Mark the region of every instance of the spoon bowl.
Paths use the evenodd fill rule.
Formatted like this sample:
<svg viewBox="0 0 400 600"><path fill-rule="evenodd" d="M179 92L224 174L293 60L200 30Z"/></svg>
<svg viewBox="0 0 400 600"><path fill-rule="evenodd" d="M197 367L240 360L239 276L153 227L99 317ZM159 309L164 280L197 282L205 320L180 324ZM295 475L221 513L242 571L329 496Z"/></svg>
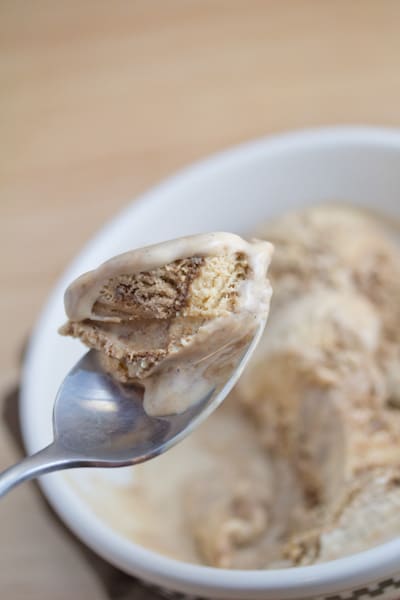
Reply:
<svg viewBox="0 0 400 600"><path fill-rule="evenodd" d="M164 452L188 435L218 407L236 383L252 354L262 334L265 324L264 320L257 328L253 337L236 361L233 361L224 381L210 382L209 390L201 397L191 399L189 408L182 413L165 416L148 416L143 407L143 389L139 386L119 383L101 369L96 351L92 350L86 353L71 370L62 383L56 396L53 414L54 441L50 445L0 474L0 497L21 482L52 471L80 467L116 467L129 466L146 461Z"/></svg>

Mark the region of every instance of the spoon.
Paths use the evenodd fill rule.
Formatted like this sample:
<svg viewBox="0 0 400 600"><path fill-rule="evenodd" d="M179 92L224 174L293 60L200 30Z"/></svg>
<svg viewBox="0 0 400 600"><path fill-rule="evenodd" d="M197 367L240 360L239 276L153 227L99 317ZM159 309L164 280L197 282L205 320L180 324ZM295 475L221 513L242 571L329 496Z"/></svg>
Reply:
<svg viewBox="0 0 400 600"><path fill-rule="evenodd" d="M79 467L121 467L141 463L161 454L186 437L218 407L236 383L249 360L261 336L265 325L264 320L257 329L253 337L231 370L225 382L212 385L206 395L197 399L183 413L160 417L148 416L143 409L143 390L137 386L118 383L100 368L96 352L91 350L76 364L63 381L55 399L53 414L54 441L48 446L21 461L0 474L0 498L19 483L50 472Z"/></svg>

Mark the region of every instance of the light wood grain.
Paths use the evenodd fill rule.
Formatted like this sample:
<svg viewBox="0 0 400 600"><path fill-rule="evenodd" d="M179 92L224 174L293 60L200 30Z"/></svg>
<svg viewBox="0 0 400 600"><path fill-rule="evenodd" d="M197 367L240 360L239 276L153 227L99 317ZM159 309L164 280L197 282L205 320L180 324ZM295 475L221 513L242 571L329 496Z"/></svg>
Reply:
<svg viewBox="0 0 400 600"><path fill-rule="evenodd" d="M324 124L348 123L400 125L400 84L400 1L390 0L168 1L55 1L3 0L0 5L0 234L1 238L0 383L4 400L18 380L18 356L45 299L59 274L85 241L122 206L154 182L191 161L241 141L274 132ZM86 557L44 508L33 486L27 484L0 505L0 597L9 599L50 600L105 598L110 595ZM0 431L0 467L12 462L18 454L12 437L5 426ZM17 401L11 395L7 404Z"/></svg>

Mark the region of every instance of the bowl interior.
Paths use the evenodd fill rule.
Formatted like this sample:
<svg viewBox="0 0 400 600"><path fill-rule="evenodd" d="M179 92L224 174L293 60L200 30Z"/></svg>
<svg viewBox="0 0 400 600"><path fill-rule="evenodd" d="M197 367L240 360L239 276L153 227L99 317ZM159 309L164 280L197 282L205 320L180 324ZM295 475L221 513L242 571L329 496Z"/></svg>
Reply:
<svg viewBox="0 0 400 600"><path fill-rule="evenodd" d="M104 228L85 248L58 283L41 316L31 343L24 372L21 409L23 434L28 452L34 452L51 441L52 433L51 417L54 398L61 380L84 351L78 342L57 336L57 327L64 322L63 291L72 278L84 271L94 267L111 255L145 244L192 233L220 230L248 233L263 220L287 210L322 201L343 200L381 211L394 218L400 217L400 134L383 130L346 128L305 132L257 141L219 155L183 171L128 206L126 210ZM48 476L43 480L44 489L56 509L79 536L112 562L131 573L139 574L156 582L165 583L166 577L202 584L205 572L214 586L230 586L236 577L235 591L240 588L240 574L180 564L146 551L115 533L104 523L100 524L79 496L78 487L87 485L86 476L76 471L72 476L74 483L72 487L61 473ZM278 580L283 589L315 579L319 585L333 578L334 563L292 570L295 579L285 583L281 572L252 572L254 589L272 589ZM361 577L361 572L368 573L368 559L359 564L342 558L342 577ZM124 478L123 470L104 472L110 486L120 485ZM390 547L400 555L400 542L386 545L389 550L379 557L385 569L390 562ZM376 572L378 554L369 551ZM301 580L301 572L309 572ZM251 580L247 571L246 582Z"/></svg>

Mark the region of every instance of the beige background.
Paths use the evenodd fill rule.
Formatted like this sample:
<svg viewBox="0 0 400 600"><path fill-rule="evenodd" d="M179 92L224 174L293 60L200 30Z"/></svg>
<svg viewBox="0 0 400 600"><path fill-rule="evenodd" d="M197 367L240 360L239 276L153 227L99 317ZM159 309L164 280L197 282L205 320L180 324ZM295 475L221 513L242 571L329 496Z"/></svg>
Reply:
<svg viewBox="0 0 400 600"><path fill-rule="evenodd" d="M400 1L391 0L226 0L60 1L1 0L0 7L0 194L1 284L0 393L5 419L0 428L0 465L2 469L20 455L8 425L17 402L18 365L20 354L41 306L62 269L98 227L136 195L172 171L196 159L246 139L288 129L326 124L347 123L400 125ZM0 503L0 598L49 600L121 598L155 598L81 549L47 510L34 484L20 488Z"/></svg>

